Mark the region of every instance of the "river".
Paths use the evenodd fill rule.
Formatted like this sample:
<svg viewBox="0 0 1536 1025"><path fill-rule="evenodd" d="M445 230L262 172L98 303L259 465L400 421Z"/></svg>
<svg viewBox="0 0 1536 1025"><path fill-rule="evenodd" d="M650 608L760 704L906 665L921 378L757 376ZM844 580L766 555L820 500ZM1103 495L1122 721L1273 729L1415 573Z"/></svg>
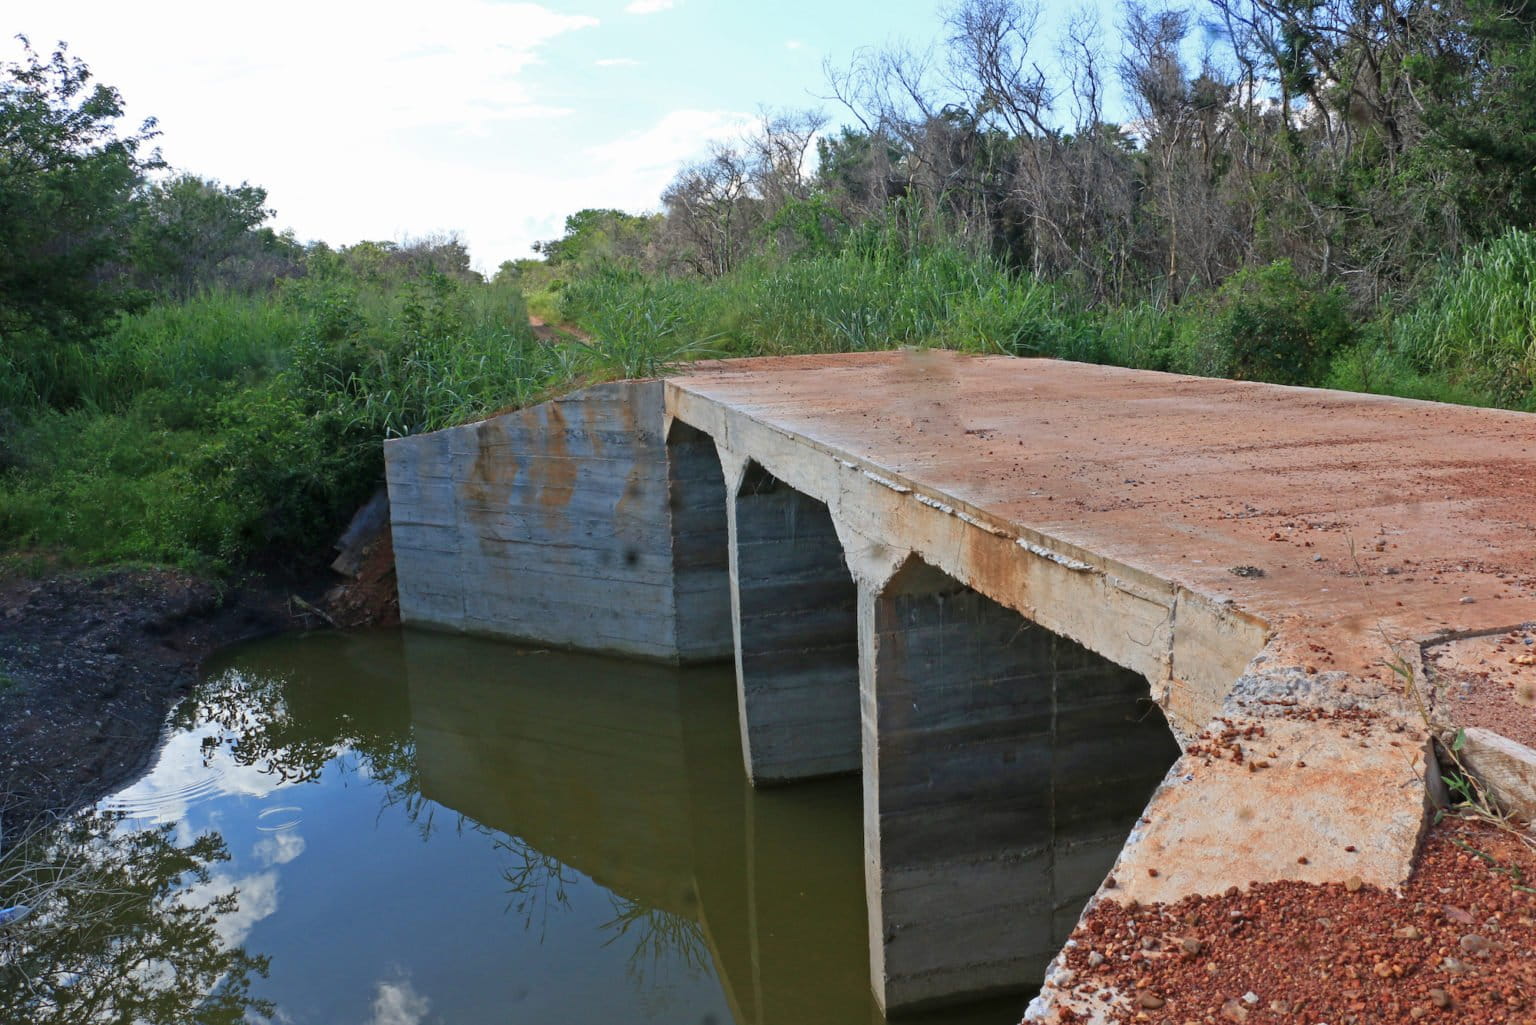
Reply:
<svg viewBox="0 0 1536 1025"><path fill-rule="evenodd" d="M681 1025L861 1025L883 1021L870 994L858 782L851 778L754 791L743 774L730 667L680 670L416 631L287 635L237 647L212 660L205 683L173 716L164 745L147 774L102 802L118 844L134 833L165 837L156 857L212 841L202 879L167 869L156 906L180 916L178 930L145 928L143 907L117 932L124 942L163 943L154 968L135 967L145 1006L192 1007L208 1020L333 1025L677 1023ZM936 1025L1012 1025L1027 999L1020 996L914 1019ZM153 1005L157 985L173 1003Z"/></svg>

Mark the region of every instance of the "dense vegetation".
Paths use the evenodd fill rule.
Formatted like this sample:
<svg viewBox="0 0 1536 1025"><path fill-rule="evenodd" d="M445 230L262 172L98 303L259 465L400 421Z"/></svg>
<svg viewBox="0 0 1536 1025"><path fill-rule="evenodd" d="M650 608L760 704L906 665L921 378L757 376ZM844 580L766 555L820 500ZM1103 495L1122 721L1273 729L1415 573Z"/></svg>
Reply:
<svg viewBox="0 0 1536 1025"><path fill-rule="evenodd" d="M680 171L654 215L584 209L532 260L509 261L487 282L454 237L332 248L272 232L263 189L228 185L162 167L153 123L124 128L121 98L62 49L0 67L0 548L92 562L148 560L222 571L322 547L381 478L380 441L513 406L582 378L654 374L688 357L932 345L1536 409L1536 9L1525 0L1359 3L1342 0L1202 0L1191 9L1125 4L1113 49L1090 19L1072 18L1060 40L1041 37L1034 8L1011 0L958 0L931 50L872 49L827 72L845 127L816 112L764 116L756 131ZM529 330L524 296L534 313L584 330L591 344L538 341ZM1118 84L1132 115L1113 124L1106 103Z"/></svg>
<svg viewBox="0 0 1536 1025"><path fill-rule="evenodd" d="M381 482L381 438L450 424L525 400L577 371L560 351L534 344L521 296L511 286L486 284L470 270L467 250L453 238L347 246L301 245L266 228L265 193L250 185L228 187L188 175L161 175L158 155L146 153L154 125L124 135L118 128L121 99L62 50L45 59L28 50L23 61L0 69L0 542L13 551L53 553L90 563L143 560L218 570L238 569L258 555L303 553L329 543L346 516Z"/></svg>
<svg viewBox="0 0 1536 1025"><path fill-rule="evenodd" d="M653 217L590 209L570 217L564 237L542 245L543 260L504 263L500 276L522 283L537 311L585 325L603 342L645 349L645 324L664 324L666 341L708 338L725 352L939 344L1297 384L1323 385L1531 408L1536 361L1532 268L1536 189L1536 8L1524 0L1358 3L1341 0L1207 0L1183 9L1125 1L1113 50L1090 17L1072 18L1059 39L1043 38L1034 6L1014 0L958 0L932 49L864 50L847 67L828 67L828 85L852 124L831 132L819 112L766 116L744 141L716 144L708 158L680 171ZM1106 98L1118 84L1132 117L1107 121Z"/></svg>

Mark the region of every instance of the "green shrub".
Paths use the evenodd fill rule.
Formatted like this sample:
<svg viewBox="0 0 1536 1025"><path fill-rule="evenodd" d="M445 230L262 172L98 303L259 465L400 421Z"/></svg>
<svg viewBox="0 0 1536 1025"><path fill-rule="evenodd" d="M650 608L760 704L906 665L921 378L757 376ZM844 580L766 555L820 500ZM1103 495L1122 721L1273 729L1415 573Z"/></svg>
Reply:
<svg viewBox="0 0 1536 1025"><path fill-rule="evenodd" d="M605 267L573 277L561 293L560 318L578 323L593 336L593 353L599 372L656 372L670 362L703 354L760 355L872 350L909 345L932 345L970 351L1093 358L1096 345L1087 314L1065 302L1059 289L1032 279L1020 279L992 260L950 246L915 247L866 233L840 251L777 261L761 259L713 281L642 274Z"/></svg>
<svg viewBox="0 0 1536 1025"><path fill-rule="evenodd" d="M44 408L0 423L0 540L7 548L48 548L78 562L148 561L217 570L238 568L259 552L304 552L330 543L345 519L382 479L382 439L442 427L527 401L574 374L562 354L534 342L516 290L431 277L396 287L334 278L293 283L282 295L252 298L210 295L124 317L96 343L100 364L73 373L84 404L62 411Z"/></svg>
<svg viewBox="0 0 1536 1025"><path fill-rule="evenodd" d="M1331 358L1353 340L1353 328L1342 289L1314 287L1300 278L1284 259L1259 268L1244 269L1231 277L1215 292L1191 304L1179 317L1169 361L1170 369L1193 374L1294 385L1319 384L1327 374Z"/></svg>

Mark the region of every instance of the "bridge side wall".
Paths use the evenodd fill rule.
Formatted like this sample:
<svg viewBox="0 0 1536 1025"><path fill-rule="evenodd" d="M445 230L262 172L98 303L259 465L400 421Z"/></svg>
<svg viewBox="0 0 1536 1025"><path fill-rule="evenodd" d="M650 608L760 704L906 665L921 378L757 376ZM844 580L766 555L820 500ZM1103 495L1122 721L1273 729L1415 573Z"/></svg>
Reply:
<svg viewBox="0 0 1536 1025"><path fill-rule="evenodd" d="M662 385L655 381L609 383L478 423L386 442L385 455L402 619L405 623L539 644L678 662L727 656L732 648L726 616L715 617L725 636L703 637L697 628L678 637L679 582L675 566L672 493L677 484L668 464ZM685 601L707 585L692 574L681 591ZM721 530L718 589L727 587ZM690 565L707 565L709 556L694 552Z"/></svg>

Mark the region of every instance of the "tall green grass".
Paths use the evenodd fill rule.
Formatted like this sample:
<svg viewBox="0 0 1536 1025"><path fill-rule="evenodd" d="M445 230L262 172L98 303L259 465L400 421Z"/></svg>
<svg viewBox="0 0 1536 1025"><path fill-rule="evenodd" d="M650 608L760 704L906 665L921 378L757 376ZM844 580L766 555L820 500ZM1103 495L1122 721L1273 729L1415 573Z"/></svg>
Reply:
<svg viewBox="0 0 1536 1025"><path fill-rule="evenodd" d="M1056 287L1034 281L1020 281L995 261L954 248L934 247L907 254L844 252L777 263L761 260L714 282L602 268L575 278L561 292L561 316L590 332L598 358L624 368L655 367L700 354L763 355L871 350L906 345L938 346L968 351L1019 354L1080 355L1091 338L1089 318Z"/></svg>
<svg viewBox="0 0 1536 1025"><path fill-rule="evenodd" d="M77 389L81 402L102 410L122 410L148 391L167 388L187 393L205 393L226 382L254 382L271 376L286 367L290 347L305 329L306 319L293 305L255 296L210 291L180 303L156 305L136 314L122 316L93 348L92 359L79 370Z"/></svg>
<svg viewBox="0 0 1536 1025"><path fill-rule="evenodd" d="M576 276L563 287L561 315L590 331L596 356L628 374L657 372L671 362L701 354L746 355L861 351L902 346L932 346L972 352L1049 357L1140 368L1294 383L1316 383L1336 351L1347 345L1353 333L1340 292L1305 282L1284 262L1241 273L1212 295L1173 311L1147 302L1123 308L1092 308L1067 287L1014 272L990 257L953 246L870 245L866 242L837 252L779 262L758 261L716 280L645 275L633 270L598 268Z"/></svg>
<svg viewBox="0 0 1536 1025"><path fill-rule="evenodd" d="M1452 386L1500 405L1530 407L1536 399L1536 234L1512 230L1495 240L1467 253L1460 262L1436 280L1409 312L1394 323L1390 336L1391 349L1417 376L1440 375Z"/></svg>

